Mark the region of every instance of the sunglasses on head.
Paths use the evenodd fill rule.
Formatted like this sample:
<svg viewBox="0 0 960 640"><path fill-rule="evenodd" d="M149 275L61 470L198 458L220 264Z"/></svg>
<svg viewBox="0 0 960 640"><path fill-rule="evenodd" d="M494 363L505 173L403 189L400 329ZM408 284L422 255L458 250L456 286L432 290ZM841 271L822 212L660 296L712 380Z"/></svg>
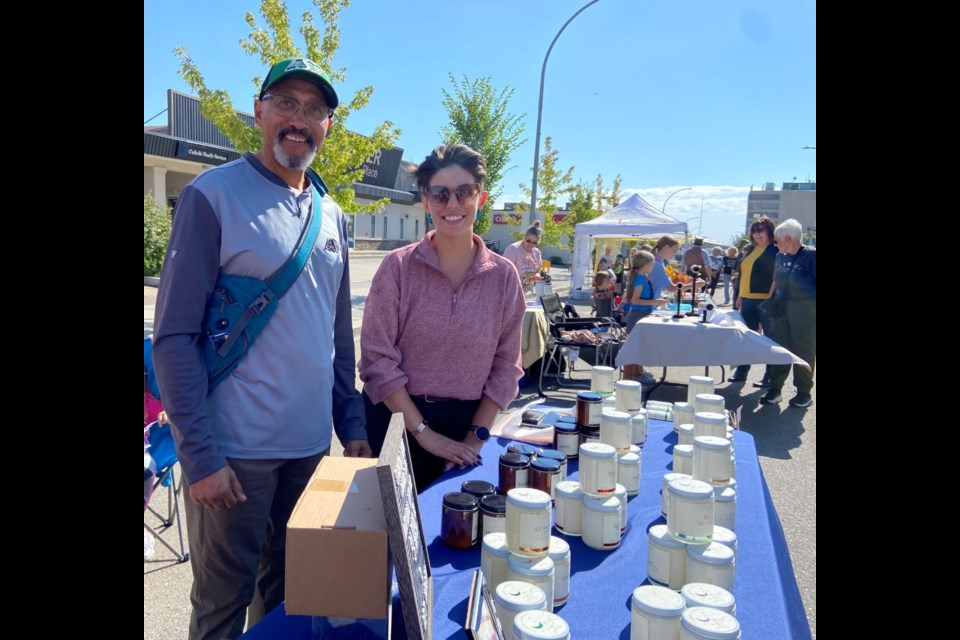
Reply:
<svg viewBox="0 0 960 640"><path fill-rule="evenodd" d="M431 186L426 189L425 192L431 204L442 207L448 205L450 199L451 193L450 189L445 186ZM469 202L476 198L482 189L478 183L459 185L453 192L459 202Z"/></svg>

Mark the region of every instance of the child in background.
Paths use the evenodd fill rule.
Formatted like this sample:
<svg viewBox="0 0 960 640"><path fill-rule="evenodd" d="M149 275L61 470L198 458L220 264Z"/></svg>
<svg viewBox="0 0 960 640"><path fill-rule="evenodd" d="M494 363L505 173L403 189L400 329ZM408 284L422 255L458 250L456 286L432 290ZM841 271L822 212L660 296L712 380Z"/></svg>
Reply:
<svg viewBox="0 0 960 640"><path fill-rule="evenodd" d="M615 283L608 271L598 271L594 277L593 281L595 316L601 318L613 316L613 298L615 290Z"/></svg>
<svg viewBox="0 0 960 640"><path fill-rule="evenodd" d="M631 270L630 287L623 307L627 314L625 324L628 334L640 319L652 313L655 308L665 305L667 301L660 299L655 299L653 293L653 286L650 276L654 266L655 255L647 251L639 250L631 259ZM625 379L635 379L642 384L653 384L657 381L654 376L638 365L631 364L623 366Z"/></svg>

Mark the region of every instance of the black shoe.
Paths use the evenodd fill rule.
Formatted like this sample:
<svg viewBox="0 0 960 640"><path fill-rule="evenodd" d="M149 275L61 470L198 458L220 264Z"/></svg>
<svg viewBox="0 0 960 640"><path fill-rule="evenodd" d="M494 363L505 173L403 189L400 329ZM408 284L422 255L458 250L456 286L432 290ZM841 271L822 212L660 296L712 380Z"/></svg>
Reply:
<svg viewBox="0 0 960 640"><path fill-rule="evenodd" d="M758 382L754 382L752 386L756 388L767 388L770 386L769 382L765 380L762 380Z"/></svg>
<svg viewBox="0 0 960 640"><path fill-rule="evenodd" d="M795 407L802 408L810 406L812 403L812 399L811 394L807 393L796 393L798 394L789 401L789 405Z"/></svg>
<svg viewBox="0 0 960 640"><path fill-rule="evenodd" d="M782 401L782 397L779 391L775 391L771 389L759 399L760 404L770 405L774 404L778 404Z"/></svg>
<svg viewBox="0 0 960 640"><path fill-rule="evenodd" d="M733 375L726 380L731 383L746 382L746 376L738 377L735 375Z"/></svg>

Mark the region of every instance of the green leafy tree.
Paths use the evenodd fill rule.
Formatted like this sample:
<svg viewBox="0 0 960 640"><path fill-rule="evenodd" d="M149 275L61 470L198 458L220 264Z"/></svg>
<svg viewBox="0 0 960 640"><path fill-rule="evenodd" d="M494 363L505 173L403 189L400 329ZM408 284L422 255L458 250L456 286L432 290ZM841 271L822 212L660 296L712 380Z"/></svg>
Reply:
<svg viewBox="0 0 960 640"><path fill-rule="evenodd" d="M619 173L614 179L612 188L606 197L606 201L609 206L608 209L613 208L619 205L622 197L621 190L622 179Z"/></svg>
<svg viewBox="0 0 960 640"><path fill-rule="evenodd" d="M345 67L334 68L332 64L340 43L339 14L349 4L349 0L313 0L323 31L317 29L312 12L306 11L302 14L300 32L304 42L302 51L294 42L287 7L281 0L261 0L259 11L267 27L261 27L253 13L246 13L245 19L251 30L247 38L239 43L246 55L257 56L266 70L278 61L289 57L304 56L314 61L324 69L334 85L341 85L346 81ZM373 86L360 88L349 101L342 97L326 140L313 165L333 191L331 195L347 213L374 213L387 204L388 198L364 206L356 201L352 185L363 177L362 163L379 150L391 148L400 132L390 121L382 122L369 137L351 131L346 127L349 116L367 105L373 92ZM256 151L262 146L262 136L257 128L248 126L238 115L230 97L225 91L209 88L200 70L182 46L173 50L180 61L179 74L199 97L201 113L215 124L231 141L239 152ZM251 81L257 93L263 79L255 76Z"/></svg>
<svg viewBox="0 0 960 640"><path fill-rule="evenodd" d="M580 223L589 221L597 217L598 213L593 206L593 194L591 186L587 182L580 181L569 190L569 208L570 212L565 221L571 230L567 235L566 247L572 249L574 245L574 240L575 226Z"/></svg>
<svg viewBox="0 0 960 640"><path fill-rule="evenodd" d="M595 184L594 195L595 193L595 211L599 215L619 205L622 196L621 191L622 178L618 173L613 182L613 188L608 192L604 187L604 180L602 174L598 174Z"/></svg>
<svg viewBox="0 0 960 640"><path fill-rule="evenodd" d="M440 131L445 144L463 143L469 146L483 155L486 161L487 175L485 186L490 195L486 204L478 214L473 228L478 235L489 229L491 209L502 191L498 188L505 172L512 168L507 166L513 151L526 142L521 136L524 130L522 117L511 113L508 107L515 90L508 86L498 91L493 86L491 76L479 78L472 81L464 74L458 83L453 74L449 74L451 90L443 89L443 104L448 113L449 121Z"/></svg>
<svg viewBox="0 0 960 640"><path fill-rule="evenodd" d="M750 241L750 237L748 233L744 232L739 234L733 234L730 238L728 242L729 246L739 247L742 243Z"/></svg>
<svg viewBox="0 0 960 640"><path fill-rule="evenodd" d="M159 276L164 258L171 230L171 217L170 208L161 205L157 202L152 193L144 194L144 276Z"/></svg>
<svg viewBox="0 0 960 640"><path fill-rule="evenodd" d="M545 223L540 245L563 247L562 236L568 236L568 242L574 231L568 217L560 222L554 222L554 215L558 209L558 201L569 194L572 188L573 165L565 171L558 167L560 153L552 147L552 138L547 136L544 143L544 151L540 158L540 166L537 177L538 189L537 210L544 215ZM521 182L520 187L529 199L532 195L530 187ZM517 209L525 215L529 208L529 204L521 203Z"/></svg>

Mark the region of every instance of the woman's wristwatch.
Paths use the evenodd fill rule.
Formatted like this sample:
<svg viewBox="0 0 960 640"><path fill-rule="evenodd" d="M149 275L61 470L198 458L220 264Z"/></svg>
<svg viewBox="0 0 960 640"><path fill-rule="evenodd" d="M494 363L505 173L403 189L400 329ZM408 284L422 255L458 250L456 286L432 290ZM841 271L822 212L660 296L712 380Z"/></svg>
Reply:
<svg viewBox="0 0 960 640"><path fill-rule="evenodd" d="M479 425L472 425L469 429L479 441L486 442L491 436L489 428Z"/></svg>
<svg viewBox="0 0 960 640"><path fill-rule="evenodd" d="M423 418L418 425L412 430L411 429L411 434L415 437L419 435L429 426L428 422Z"/></svg>

